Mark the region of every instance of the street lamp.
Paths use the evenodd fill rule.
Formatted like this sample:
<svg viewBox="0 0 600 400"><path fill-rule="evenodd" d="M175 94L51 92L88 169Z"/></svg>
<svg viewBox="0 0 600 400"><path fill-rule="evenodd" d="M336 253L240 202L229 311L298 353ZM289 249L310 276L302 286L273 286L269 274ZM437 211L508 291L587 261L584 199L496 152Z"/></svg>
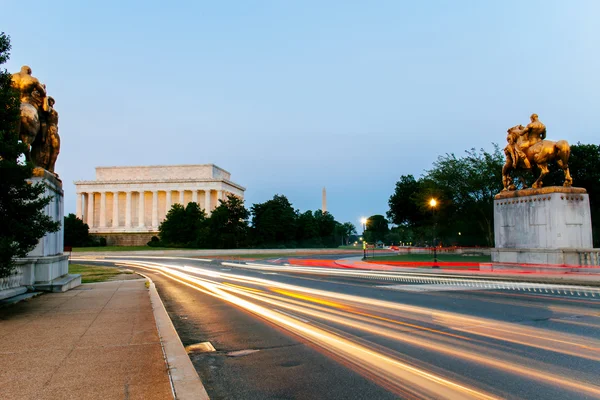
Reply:
<svg viewBox="0 0 600 400"><path fill-rule="evenodd" d="M435 198L431 198L429 202L429 206L431 207L433 216L434 217L433 238L433 243L434 259L434 263L433 268L438 268L437 263L438 262L437 257L436 235L436 229L437 221L435 211L436 208L438 203L436 199Z"/></svg>
<svg viewBox="0 0 600 400"><path fill-rule="evenodd" d="M362 217L360 221L363 227L363 236L365 235L367 219L366 217ZM363 241L363 259L366 259L366 243L367 242ZM361 239L362 241L362 236Z"/></svg>

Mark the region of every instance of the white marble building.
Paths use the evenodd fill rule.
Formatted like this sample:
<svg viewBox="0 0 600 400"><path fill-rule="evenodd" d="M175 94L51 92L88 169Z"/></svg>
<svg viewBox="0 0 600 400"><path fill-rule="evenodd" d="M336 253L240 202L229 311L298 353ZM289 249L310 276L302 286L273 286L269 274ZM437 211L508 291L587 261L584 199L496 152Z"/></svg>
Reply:
<svg viewBox="0 0 600 400"><path fill-rule="evenodd" d="M75 181L77 195L76 212L77 216L88 224L91 233L107 237L109 244L134 244L110 239L116 234L147 233L136 244L144 244L149 233L157 233L159 224L164 220L166 214L174 203L179 203L185 206L190 202L195 202L209 214L218 204L219 198L224 200L229 193L243 198L245 188L231 181L230 173L212 164L195 165L116 167L96 167L96 181Z"/></svg>

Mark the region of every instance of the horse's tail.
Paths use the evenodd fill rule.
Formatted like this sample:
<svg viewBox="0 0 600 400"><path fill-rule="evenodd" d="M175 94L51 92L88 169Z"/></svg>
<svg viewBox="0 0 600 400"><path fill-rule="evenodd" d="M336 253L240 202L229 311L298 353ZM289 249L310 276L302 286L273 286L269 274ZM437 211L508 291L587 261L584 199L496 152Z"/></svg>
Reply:
<svg viewBox="0 0 600 400"><path fill-rule="evenodd" d="M563 169L568 167L568 162L570 155L570 146L566 140L560 140L555 143L556 155L557 155L556 160L559 167Z"/></svg>

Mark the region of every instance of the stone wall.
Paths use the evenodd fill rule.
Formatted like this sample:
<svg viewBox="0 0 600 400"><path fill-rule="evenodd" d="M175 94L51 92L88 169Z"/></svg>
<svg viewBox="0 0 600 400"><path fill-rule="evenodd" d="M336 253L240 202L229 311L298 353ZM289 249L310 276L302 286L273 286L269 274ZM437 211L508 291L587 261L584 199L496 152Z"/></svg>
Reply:
<svg viewBox="0 0 600 400"><path fill-rule="evenodd" d="M156 180L184 179L207 180L205 179L228 180L232 179L230 173L212 164L205 164L201 165L186 165L164 166L147 166L125 167L96 167L96 180L101 181L139 181Z"/></svg>
<svg viewBox="0 0 600 400"><path fill-rule="evenodd" d="M106 238L107 242L107 246L144 246L151 240L152 236L158 236L158 232L151 232L147 233L112 233L90 234L91 236L98 237L102 237Z"/></svg>

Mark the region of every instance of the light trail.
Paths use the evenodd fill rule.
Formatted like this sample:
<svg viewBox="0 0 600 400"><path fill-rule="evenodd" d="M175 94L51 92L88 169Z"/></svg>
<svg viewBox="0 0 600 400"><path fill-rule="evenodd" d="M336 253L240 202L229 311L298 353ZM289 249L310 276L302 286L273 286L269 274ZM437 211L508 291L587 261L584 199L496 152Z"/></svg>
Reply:
<svg viewBox="0 0 600 400"><path fill-rule="evenodd" d="M479 399L486 400L499 398L460 384L394 359L347 339L330 333L285 314L264 307L233 295L218 287L219 285L207 280L199 279L179 271L167 270L163 267L149 267L140 263L127 263L131 267L136 267L148 270L152 270L178 282L236 305L264 318L327 350L335 353L339 357L360 368L365 369L379 378L386 381L392 386L407 387L425 397L432 398L459 399Z"/></svg>
<svg viewBox="0 0 600 400"><path fill-rule="evenodd" d="M434 353L476 364L572 392L600 398L600 388L589 375L582 374L575 380L568 369L547 364L519 355L507 348L500 351L481 339L492 339L600 362L600 341L592 338L457 313L287 284L271 280L189 266L171 265L153 262L135 262L131 260L117 260L123 265L152 271L206 294L219 298L248 311L294 334L335 355L349 364L397 393L407 390L421 397L434 398L494 398L494 394L428 371L424 368L402 360L402 355L357 338L344 331L323 329L333 324L383 337ZM443 326L441 330L421 324ZM399 321L408 318L416 322ZM575 306L567 309L572 312ZM599 328L600 324L590 327ZM316 325L313 321L322 321Z"/></svg>
<svg viewBox="0 0 600 400"><path fill-rule="evenodd" d="M412 314L415 319L428 322L417 316L425 316L438 324L442 324L454 330L545 350L557 352L600 362L600 341L591 339L564 334L558 334L551 331L476 317L466 317L460 314L435 310L428 308L406 305L375 299L337 293L328 292L300 286L285 284L260 278L244 277L233 274L221 273L201 268L185 266L168 266L169 268L189 271L206 276L224 279L229 279L241 283L259 285L266 287L276 287L280 290L289 290L334 299L338 301L347 301L351 305L356 305L373 309L379 312L383 309L403 312L398 317L405 317L407 312ZM514 336L532 337L535 341L524 341ZM585 351L577 351L557 344L583 349Z"/></svg>

